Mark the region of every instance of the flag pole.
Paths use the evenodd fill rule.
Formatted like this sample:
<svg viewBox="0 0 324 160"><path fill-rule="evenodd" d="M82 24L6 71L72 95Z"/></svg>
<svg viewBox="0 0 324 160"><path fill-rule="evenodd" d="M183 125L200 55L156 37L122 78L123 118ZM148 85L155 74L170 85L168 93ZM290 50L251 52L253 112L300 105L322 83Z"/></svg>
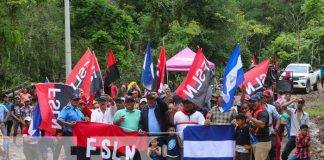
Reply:
<svg viewBox="0 0 324 160"><path fill-rule="evenodd" d="M65 6L65 46L66 52L65 57L66 55L66 79L71 71L71 45L70 28L70 10L69 0L64 0Z"/></svg>

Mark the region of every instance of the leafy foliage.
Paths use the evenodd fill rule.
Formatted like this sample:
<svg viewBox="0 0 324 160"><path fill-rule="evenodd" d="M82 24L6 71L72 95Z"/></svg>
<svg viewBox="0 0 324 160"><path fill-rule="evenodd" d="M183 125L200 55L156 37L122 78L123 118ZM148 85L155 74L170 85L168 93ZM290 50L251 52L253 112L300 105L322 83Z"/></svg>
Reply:
<svg viewBox="0 0 324 160"><path fill-rule="evenodd" d="M324 62L324 0L293 0L289 1L267 0L163 0L117 0L113 1L101 0L79 0L71 2L71 11L72 60L74 65L88 48L93 50L97 57L102 69L105 68L106 60L109 49L112 49L116 57L123 79L117 83L126 83L134 80L139 82L147 41L151 40L154 60L156 63L163 41L165 45L167 59L187 46L195 51L199 45L202 49L208 59L216 64L216 77L222 76L225 65L236 44L240 42L244 68L249 68L252 52L256 55L257 62L278 53L280 66L285 67L288 63L299 62L311 63L314 67ZM65 76L64 11L63 1L43 0L6 0L0 2L0 42L1 46L0 67L0 91L25 82L40 82L46 75L52 81L64 82ZM181 81L182 75L170 75L174 82Z"/></svg>

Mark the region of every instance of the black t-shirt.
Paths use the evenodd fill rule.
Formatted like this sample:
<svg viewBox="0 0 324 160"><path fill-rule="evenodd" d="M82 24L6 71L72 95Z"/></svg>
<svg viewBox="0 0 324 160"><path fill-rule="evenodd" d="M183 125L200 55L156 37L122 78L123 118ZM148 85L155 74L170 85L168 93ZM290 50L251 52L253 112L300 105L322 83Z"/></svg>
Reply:
<svg viewBox="0 0 324 160"><path fill-rule="evenodd" d="M249 145L250 143L249 128L247 125L242 127L237 127L235 131L235 133L236 145L240 145L244 146L245 145Z"/></svg>
<svg viewBox="0 0 324 160"><path fill-rule="evenodd" d="M263 128L259 128L257 134L256 133L256 138L257 138L259 142L265 142L270 141L270 137L268 125L269 123L269 115L266 109L263 109L259 114L257 118L259 120L265 123L265 127Z"/></svg>
<svg viewBox="0 0 324 160"><path fill-rule="evenodd" d="M167 156L170 157L179 157L180 155L180 147L178 142L177 137L176 135L174 135L166 137L167 151Z"/></svg>
<svg viewBox="0 0 324 160"><path fill-rule="evenodd" d="M11 111L13 111L15 116L19 118L21 115L20 107L21 109L22 105L18 104L14 104L12 108L11 107Z"/></svg>

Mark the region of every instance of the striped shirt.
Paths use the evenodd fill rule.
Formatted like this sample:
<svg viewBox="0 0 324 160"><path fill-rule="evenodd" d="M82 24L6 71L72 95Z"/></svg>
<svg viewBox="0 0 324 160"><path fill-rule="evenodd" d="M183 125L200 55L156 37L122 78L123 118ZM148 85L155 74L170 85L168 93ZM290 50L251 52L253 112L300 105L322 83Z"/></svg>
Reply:
<svg viewBox="0 0 324 160"><path fill-rule="evenodd" d="M174 123L176 126L177 132L180 132L180 137L183 141L183 130L188 126L199 125L203 125L205 121L205 119L203 115L200 112L196 111L192 114L188 115L183 113L182 111L178 111L174 116Z"/></svg>

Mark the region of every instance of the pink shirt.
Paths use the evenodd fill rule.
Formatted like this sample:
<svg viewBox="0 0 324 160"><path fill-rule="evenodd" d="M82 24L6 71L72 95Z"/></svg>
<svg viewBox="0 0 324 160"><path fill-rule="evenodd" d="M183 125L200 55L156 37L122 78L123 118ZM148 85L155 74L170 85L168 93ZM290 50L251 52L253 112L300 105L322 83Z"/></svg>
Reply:
<svg viewBox="0 0 324 160"><path fill-rule="evenodd" d="M31 95L28 93L21 93L19 94L21 103L23 103L28 100L30 100Z"/></svg>

